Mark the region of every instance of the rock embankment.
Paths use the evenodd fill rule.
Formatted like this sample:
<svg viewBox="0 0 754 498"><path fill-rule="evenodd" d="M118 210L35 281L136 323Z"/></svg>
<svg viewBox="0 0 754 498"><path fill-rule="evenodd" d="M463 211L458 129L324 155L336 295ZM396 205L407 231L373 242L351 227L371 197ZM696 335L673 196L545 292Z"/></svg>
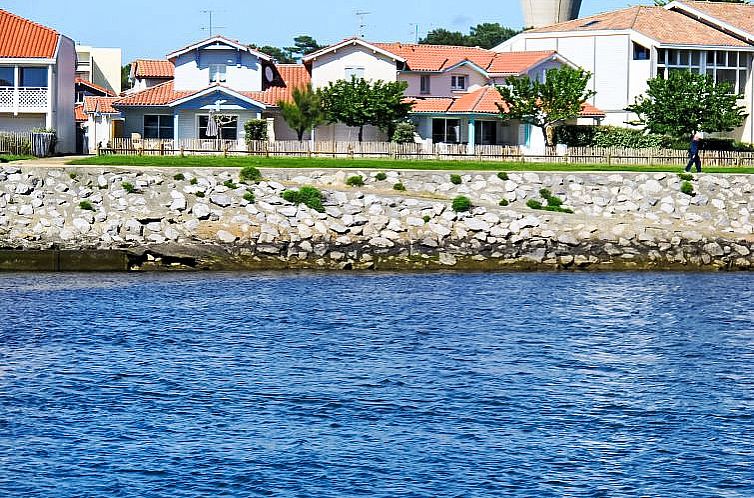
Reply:
<svg viewBox="0 0 754 498"><path fill-rule="evenodd" d="M238 181L238 170L178 169L31 168L5 165L0 171L0 251L74 250L125 251L132 269L191 268L213 269L272 268L371 269L749 269L754 261L754 225L752 220L754 177L743 175L697 175L692 182L694 194L681 193L682 179L671 173L510 173L502 179L495 173L461 173L460 185L446 172L390 171L384 180L374 171L294 170L264 170L262 182L243 184ZM311 185L322 191L324 213L284 200L283 191ZM531 198L544 203L540 191L548 188L573 214L535 210L526 205ZM458 213L450 209L453 198L464 195L472 201L471 211ZM348 187L347 178L358 175L364 179L364 186ZM399 182L406 190L393 189Z"/></svg>

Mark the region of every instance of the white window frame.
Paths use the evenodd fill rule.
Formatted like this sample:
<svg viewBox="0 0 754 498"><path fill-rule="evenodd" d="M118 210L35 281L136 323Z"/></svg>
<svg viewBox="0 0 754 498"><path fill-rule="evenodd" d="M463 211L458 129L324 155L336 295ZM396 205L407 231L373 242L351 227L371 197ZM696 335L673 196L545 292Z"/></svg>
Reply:
<svg viewBox="0 0 754 498"><path fill-rule="evenodd" d="M701 74L710 74L714 82L718 83L718 71L736 71L736 81L733 87L733 94L744 94L749 76L749 69L751 53L743 51L668 49L658 49L656 74L666 77L670 70L679 69L689 70ZM726 64L720 64L716 62L718 52L726 54ZM735 56L736 64L730 63L731 55ZM694 53L697 57L697 61L692 60ZM672 54L675 60L670 60ZM664 54L664 58L659 57Z"/></svg>
<svg viewBox="0 0 754 498"><path fill-rule="evenodd" d="M344 72L346 82L347 81L351 81L354 76L357 80L361 79L361 80L365 79L365 67L357 66L346 66Z"/></svg>
<svg viewBox="0 0 754 498"><path fill-rule="evenodd" d="M227 82L227 64L209 64L209 79L210 83L223 83Z"/></svg>
<svg viewBox="0 0 754 498"><path fill-rule="evenodd" d="M468 88L468 75L464 74L456 74L451 76L451 91L466 91Z"/></svg>
<svg viewBox="0 0 754 498"><path fill-rule="evenodd" d="M242 130L241 116L237 114L223 112L222 114L226 116L236 117L236 138L232 139L223 139L221 136L219 139L227 141L232 140L238 141L241 128ZM200 140L200 117L209 117L209 114L195 114L195 122L196 138ZM213 140L211 139L203 139L206 140ZM216 136L215 139L218 139Z"/></svg>
<svg viewBox="0 0 754 498"><path fill-rule="evenodd" d="M431 95L431 75L420 75L420 95Z"/></svg>

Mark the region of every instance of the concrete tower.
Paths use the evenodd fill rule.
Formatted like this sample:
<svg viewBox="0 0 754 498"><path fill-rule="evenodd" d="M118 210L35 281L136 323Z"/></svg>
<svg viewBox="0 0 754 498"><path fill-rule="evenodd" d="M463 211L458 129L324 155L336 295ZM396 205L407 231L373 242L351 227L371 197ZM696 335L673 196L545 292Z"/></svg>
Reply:
<svg viewBox="0 0 754 498"><path fill-rule="evenodd" d="M542 27L578 18L581 4L581 0L521 0L524 14L525 23L525 27Z"/></svg>

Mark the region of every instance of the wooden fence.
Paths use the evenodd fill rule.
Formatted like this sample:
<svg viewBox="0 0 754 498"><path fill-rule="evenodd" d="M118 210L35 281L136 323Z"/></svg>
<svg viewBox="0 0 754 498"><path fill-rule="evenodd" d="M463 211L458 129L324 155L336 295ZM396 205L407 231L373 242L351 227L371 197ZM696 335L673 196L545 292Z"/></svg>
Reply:
<svg viewBox="0 0 754 498"><path fill-rule="evenodd" d="M18 132L6 132L0 131L0 154L6 154L27 156L32 155L38 157L47 157L53 153L56 138L54 133L34 132L16 133Z"/></svg>
<svg viewBox="0 0 754 498"><path fill-rule="evenodd" d="M385 142L343 142L323 141L311 142L286 141L245 143L237 141L207 140L180 140L176 143L172 140L144 139L136 141L129 139L114 139L111 143L112 147L99 149L99 154L154 155L252 155L274 157L384 158L414 160L421 159L487 161L502 161L618 165L685 165L688 160L687 151L655 148L641 149L584 147L555 148L536 152L527 151L517 146L491 145L476 145L471 154L467 144L426 144L422 143L400 144ZM702 162L707 166L740 167L754 167L754 152L710 151L701 151Z"/></svg>

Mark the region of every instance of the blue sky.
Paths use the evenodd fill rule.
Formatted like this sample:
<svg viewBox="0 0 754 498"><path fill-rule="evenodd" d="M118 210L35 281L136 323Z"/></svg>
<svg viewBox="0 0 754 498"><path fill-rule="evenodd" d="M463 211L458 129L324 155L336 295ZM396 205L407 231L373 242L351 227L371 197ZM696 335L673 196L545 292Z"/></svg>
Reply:
<svg viewBox="0 0 754 498"><path fill-rule="evenodd" d="M355 11L371 12L366 17L366 38L375 41L414 41L415 28L411 23L417 23L421 34L438 27L463 31L480 22L498 22L506 26L520 27L523 23L519 0L489 0L472 4L450 0L350 0L334 1L300 0L256 1L224 0L130 0L123 2L77 2L73 0L0 0L0 8L52 27L81 43L103 47L121 47L124 51L124 62L140 57L159 58L176 49L205 37L208 33L201 28L208 24L208 16L200 11L210 9L215 10L215 24L225 27L217 31L243 42L279 46L290 45L293 37L300 34L310 34L322 44L334 42L357 33L360 24ZM630 3L651 5L653 0L583 0L581 16L627 7Z"/></svg>

